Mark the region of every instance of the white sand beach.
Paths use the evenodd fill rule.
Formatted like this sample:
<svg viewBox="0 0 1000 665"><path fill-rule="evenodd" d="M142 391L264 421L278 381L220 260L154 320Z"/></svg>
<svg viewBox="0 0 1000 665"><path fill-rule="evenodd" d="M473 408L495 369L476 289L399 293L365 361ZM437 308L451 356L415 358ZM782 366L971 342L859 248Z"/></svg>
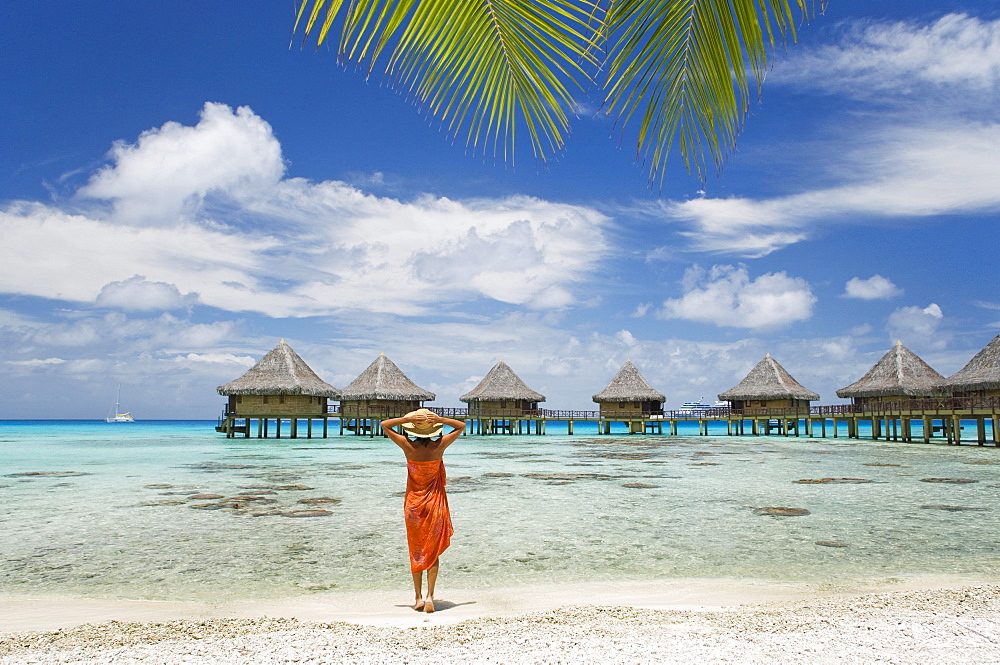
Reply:
<svg viewBox="0 0 1000 665"><path fill-rule="evenodd" d="M406 593L324 594L301 599L220 604L13 597L0 597L0 664L33 663L430 663L434 662L565 663L592 661L647 663L979 663L1000 662L1000 586L956 584L956 580L936 579L874 581L868 589L709 580L621 583L494 590L455 590L442 594L437 613L427 616L406 608Z"/></svg>

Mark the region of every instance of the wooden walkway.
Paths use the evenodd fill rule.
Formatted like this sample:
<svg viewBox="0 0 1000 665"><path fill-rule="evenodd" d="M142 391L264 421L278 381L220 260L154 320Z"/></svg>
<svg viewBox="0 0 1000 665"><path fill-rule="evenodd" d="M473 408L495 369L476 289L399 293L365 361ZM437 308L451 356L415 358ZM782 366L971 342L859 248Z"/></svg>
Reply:
<svg viewBox="0 0 1000 665"><path fill-rule="evenodd" d="M467 408L429 407L442 416L467 422L466 435L546 435L550 424L564 424L567 435L574 435L577 423L597 423L597 434L611 434L613 424L622 422L630 434L679 435L681 423L697 423L699 435L708 437L710 425L715 424L717 430L724 424L728 436L758 435L821 438L837 438L844 431L848 438L908 442L943 442L953 445L968 443L1000 445L1000 397L923 399L887 403L863 408L852 404L813 406L808 409L745 409L741 411L720 407L698 410L678 410L655 413L632 414L579 410L511 410L486 414L470 413ZM341 413L339 405L331 405L326 415L296 418L286 415L243 417L223 414L216 429L230 437L238 436L264 438L281 438L283 421L289 438L320 436L314 421L325 439L329 432L329 419L337 420L340 435L381 436L380 421L401 415L373 410Z"/></svg>

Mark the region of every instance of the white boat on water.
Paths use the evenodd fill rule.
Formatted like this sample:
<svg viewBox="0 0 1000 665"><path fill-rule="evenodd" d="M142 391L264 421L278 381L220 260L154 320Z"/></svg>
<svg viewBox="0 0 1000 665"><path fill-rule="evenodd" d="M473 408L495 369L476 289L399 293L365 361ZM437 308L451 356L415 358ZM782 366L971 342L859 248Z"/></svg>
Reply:
<svg viewBox="0 0 1000 665"><path fill-rule="evenodd" d="M678 413L685 414L689 414L699 412L710 411L716 409L728 408L731 405L726 401L715 401L714 404L709 404L703 401L690 401L688 402L684 402L678 410Z"/></svg>
<svg viewBox="0 0 1000 665"><path fill-rule="evenodd" d="M107 423L130 423L135 421L130 412L121 412L120 407L120 398L121 386L119 385L116 395L116 399L114 404L105 419Z"/></svg>

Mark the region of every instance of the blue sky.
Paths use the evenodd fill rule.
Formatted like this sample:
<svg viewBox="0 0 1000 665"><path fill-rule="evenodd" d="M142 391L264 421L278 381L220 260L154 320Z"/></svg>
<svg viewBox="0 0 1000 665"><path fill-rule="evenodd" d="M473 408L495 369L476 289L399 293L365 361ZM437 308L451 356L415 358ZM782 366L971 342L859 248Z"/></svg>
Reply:
<svg viewBox="0 0 1000 665"><path fill-rule="evenodd" d="M118 0L99 3L5 3L0 9L0 376L0 418L102 418L121 382L126 406L140 418L212 418L221 410L215 387L238 376L283 337L331 384L343 388L383 351L443 406L453 406L501 358L554 408L585 408L628 358L674 406L732 388L767 352L828 404L899 339L945 376L955 372L1000 331L997 257L1000 160L1000 2L871 2L830 0L827 12L799 29L799 43L779 53L723 173L698 180L674 157L660 191L634 161L629 132L620 138L610 121L583 107L564 151L544 165L522 149L512 167L453 141L427 116L378 77L340 66L331 50L288 49L294 2L182 2L139 5Z"/></svg>

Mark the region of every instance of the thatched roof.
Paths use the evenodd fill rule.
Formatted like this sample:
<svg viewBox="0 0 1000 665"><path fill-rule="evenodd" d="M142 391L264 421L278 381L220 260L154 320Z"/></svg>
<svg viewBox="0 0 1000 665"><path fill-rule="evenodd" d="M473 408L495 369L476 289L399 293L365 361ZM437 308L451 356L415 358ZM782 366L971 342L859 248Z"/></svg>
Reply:
<svg viewBox="0 0 1000 665"><path fill-rule="evenodd" d="M338 389L320 379L298 354L282 339L277 346L266 354L242 376L217 388L218 393L224 395L303 395L335 398L339 398L341 393Z"/></svg>
<svg viewBox="0 0 1000 665"><path fill-rule="evenodd" d="M795 399L811 401L819 399L819 395L805 388L800 384L779 364L768 353L764 359L757 364L738 385L718 395L718 399L728 401Z"/></svg>
<svg viewBox="0 0 1000 665"><path fill-rule="evenodd" d="M991 342L978 353L958 372L943 380L941 386L947 390L963 392L968 391L1000 389L1000 335L997 335Z"/></svg>
<svg viewBox="0 0 1000 665"><path fill-rule="evenodd" d="M352 400L392 400L427 401L435 399L435 394L421 388L412 382L385 354L381 354L377 359L352 382L342 390L341 401Z"/></svg>
<svg viewBox="0 0 1000 665"><path fill-rule="evenodd" d="M465 402L507 400L523 400L531 402L545 402L545 396L530 389L513 371L504 361L500 360L479 383L473 390L460 397L461 401Z"/></svg>
<svg viewBox="0 0 1000 665"><path fill-rule="evenodd" d="M901 342L897 342L861 379L842 389L836 391L838 397L847 398L895 396L926 397L941 393L939 386L944 379L941 375L910 350L903 346Z"/></svg>
<svg viewBox="0 0 1000 665"><path fill-rule="evenodd" d="M666 399L664 395L651 387L640 372L631 361L627 360L605 389L592 396L593 402L627 402L650 401L662 402Z"/></svg>

